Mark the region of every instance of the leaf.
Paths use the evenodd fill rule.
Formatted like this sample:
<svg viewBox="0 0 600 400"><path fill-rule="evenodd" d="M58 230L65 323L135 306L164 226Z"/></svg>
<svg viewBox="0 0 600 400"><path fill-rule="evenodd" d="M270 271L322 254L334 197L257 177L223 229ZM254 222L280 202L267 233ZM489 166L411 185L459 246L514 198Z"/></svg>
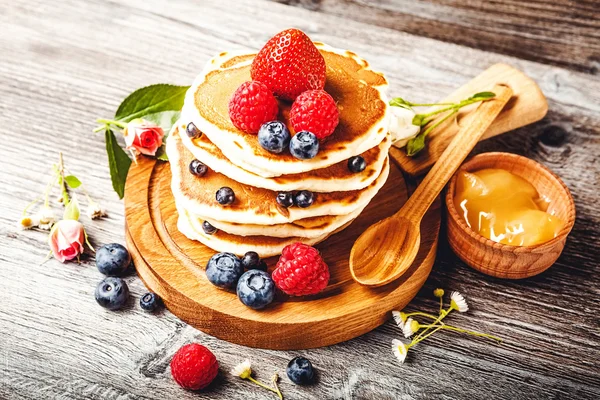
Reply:
<svg viewBox="0 0 600 400"><path fill-rule="evenodd" d="M427 125L425 124L429 121L425 121L425 119L426 115L422 114L417 114L413 117L412 121L412 125L420 126Z"/></svg>
<svg viewBox="0 0 600 400"><path fill-rule="evenodd" d="M166 111L149 114L144 116L143 118L148 121L152 122L160 126L163 130L165 134L169 133L172 127L179 119L181 113L178 109L177 111Z"/></svg>
<svg viewBox="0 0 600 400"><path fill-rule="evenodd" d="M162 145L157 151L156 156L157 159L163 161L169 161L166 151L166 145Z"/></svg>
<svg viewBox="0 0 600 400"><path fill-rule="evenodd" d="M178 86L166 84L156 84L136 90L127 97L126 97L119 107L115 115L115 119L127 122L133 119L143 117L150 114L165 111L178 111L182 108L186 92L190 86Z"/></svg>
<svg viewBox="0 0 600 400"><path fill-rule="evenodd" d="M68 185L70 188L74 189L78 188L82 184L80 180L76 177L73 175L69 175L64 177L65 181Z"/></svg>
<svg viewBox="0 0 600 400"><path fill-rule="evenodd" d="M486 99L492 98L496 96L495 93L491 92L480 92L478 93L477 93L472 96L471 95L471 99L477 98Z"/></svg>
<svg viewBox="0 0 600 400"><path fill-rule="evenodd" d="M105 132L105 136L106 148L108 156L109 166L113 188L119 196L121 200L124 195L125 184L129 168L131 164L131 160L122 148L118 144L115 136L111 129L107 128Z"/></svg>
<svg viewBox="0 0 600 400"><path fill-rule="evenodd" d="M406 147L407 149L407 155L412 157L418 153L425 148L425 136L424 134L420 134L415 137L409 140Z"/></svg>

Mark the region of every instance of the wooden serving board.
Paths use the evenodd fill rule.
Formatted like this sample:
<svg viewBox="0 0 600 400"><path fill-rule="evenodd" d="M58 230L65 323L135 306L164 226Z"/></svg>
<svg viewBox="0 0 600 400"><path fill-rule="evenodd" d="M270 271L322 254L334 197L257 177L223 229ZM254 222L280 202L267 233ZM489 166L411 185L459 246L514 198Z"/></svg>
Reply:
<svg viewBox="0 0 600 400"><path fill-rule="evenodd" d="M330 283L324 291L315 297L295 298L279 297L265 309L258 311L245 307L237 298L235 293L218 289L207 280L204 271L205 265L215 251L195 241L189 240L176 229L177 214L170 188L171 173L168 164L140 156L137 165L132 165L128 176L125 193L126 240L138 273L149 289L157 293L163 298L168 309L186 322L207 333L228 341L248 346L273 349L303 349L330 345L354 338L375 328L389 319L391 310L401 309L411 301L427 279L435 259L441 215L440 200L436 201L422 221L421 249L414 264L401 279L386 286L374 289L361 286L352 279L348 264L350 249L365 227L396 212L408 198L407 187L399 167L392 163L388 181L364 212L346 229L317 246L330 268L331 276ZM267 260L270 270L274 266L276 258Z"/></svg>

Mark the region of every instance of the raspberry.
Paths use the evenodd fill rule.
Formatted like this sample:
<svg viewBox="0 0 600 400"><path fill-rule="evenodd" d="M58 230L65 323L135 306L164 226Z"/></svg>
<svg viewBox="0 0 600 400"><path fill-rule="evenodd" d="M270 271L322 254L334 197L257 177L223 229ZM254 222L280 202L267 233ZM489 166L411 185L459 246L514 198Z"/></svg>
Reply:
<svg viewBox="0 0 600 400"><path fill-rule="evenodd" d="M174 379L181 387L191 390L197 390L202 389L209 385L217 375L219 366L215 356L209 349L197 343L193 343L184 346L179 349L174 356L171 362L171 372Z"/></svg>
<svg viewBox="0 0 600 400"><path fill-rule="evenodd" d="M290 122L296 132L305 131L313 132L317 138L322 139L332 134L339 123L339 113L335 101L328 93L323 90L310 90L299 95L293 104L290 113Z"/></svg>
<svg viewBox="0 0 600 400"><path fill-rule="evenodd" d="M277 287L285 293L294 296L312 295L320 292L327 286L330 276L328 267L325 263L316 249L310 246L298 242L285 247L273 273L272 277Z"/></svg>
<svg viewBox="0 0 600 400"><path fill-rule="evenodd" d="M325 86L326 72L326 67L324 58L308 36L298 29L288 29L272 37L259 52L253 61L251 68L252 79L262 82L278 97L288 100L293 100L304 91L312 89L321 89Z"/></svg>
<svg viewBox="0 0 600 400"><path fill-rule="evenodd" d="M278 105L277 101L270 90L263 83L255 81L250 81L242 84L234 93L229 102L229 115L234 126L246 133L257 134L262 124L276 119L278 114Z"/></svg>

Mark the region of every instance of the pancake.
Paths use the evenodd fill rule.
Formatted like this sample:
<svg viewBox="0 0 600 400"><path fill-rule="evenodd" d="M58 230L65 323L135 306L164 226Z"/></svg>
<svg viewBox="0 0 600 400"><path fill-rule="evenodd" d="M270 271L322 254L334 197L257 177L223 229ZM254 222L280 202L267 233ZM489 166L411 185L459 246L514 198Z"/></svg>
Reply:
<svg viewBox="0 0 600 400"><path fill-rule="evenodd" d="M177 203L194 214L205 216L211 216L214 220L246 224L271 225L287 223L302 219L326 215L345 215L366 206L384 184L389 174L389 162L387 158L378 177L378 178L366 188L359 190L341 192L321 193L315 194L315 202L308 208L291 207L286 209L278 205L276 201L277 192L242 184L210 169L203 177L194 176L189 171L189 164L195 158L183 144L179 134L179 129L176 124L167 140L167 154L169 158L172 175L171 189ZM215 194L220 187L231 187L235 194L235 200L233 204L224 207L215 201Z"/></svg>
<svg viewBox="0 0 600 400"><path fill-rule="evenodd" d="M198 241L218 252L230 252L240 256L244 255L247 251L254 251L258 253L261 258L265 258L280 255L284 247L297 242L301 242L312 246L323 241L333 234L345 228L351 221L334 232L328 233L316 238L302 238L298 237L282 238L277 238L265 236L239 236L226 233L222 231L218 231L211 235L208 235L202 230L201 223L197 218L191 218L186 210L178 207L179 216L177 226L180 232L190 239Z"/></svg>
<svg viewBox="0 0 600 400"><path fill-rule="evenodd" d="M378 176L386 159L392 141L388 135L379 145L361 154L368 166L362 172L354 173L348 169L348 161L345 160L328 167L298 174L287 175L271 178L266 178L248 171L230 162L216 146L204 135L195 139L191 139L185 134L180 134L181 139L186 147L197 159L201 160L213 170L237 181L251 186L280 191L307 190L315 192L345 191L362 189L370 185ZM181 132L185 131L186 123L182 123L178 125Z"/></svg>
<svg viewBox="0 0 600 400"><path fill-rule="evenodd" d="M301 173L327 167L364 152L378 145L387 135L390 112L385 91L388 85L383 74L371 70L367 62L349 51L337 50L322 44L316 44L325 59L327 67L325 90L335 99L338 105L340 122L333 134L321 142L319 152L315 158L308 160L295 159L289 152L273 154L263 149L258 143L256 135L247 134L234 127L228 116L228 105L231 95L243 82L251 80L250 65L254 54L239 55L223 53L209 62L203 73L198 76L186 95L181 120L193 122L222 152L233 164L262 177L274 177ZM280 100L280 120L287 123L291 104Z"/></svg>

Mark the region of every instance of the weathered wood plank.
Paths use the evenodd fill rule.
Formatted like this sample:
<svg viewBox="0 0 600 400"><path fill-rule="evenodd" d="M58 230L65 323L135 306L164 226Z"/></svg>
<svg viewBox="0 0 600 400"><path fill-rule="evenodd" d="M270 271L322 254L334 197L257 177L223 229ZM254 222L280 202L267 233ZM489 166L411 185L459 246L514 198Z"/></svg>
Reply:
<svg viewBox="0 0 600 400"><path fill-rule="evenodd" d="M228 375L228 369L247 356L254 361L259 378L267 380L274 371L282 373L288 360L297 353L309 357L320 370L319 385L306 388L295 387L284 376L280 386L289 399L569 398L590 399L600 397L599 285L596 277L600 271L600 211L597 205L600 176L600 83L594 76L434 41L333 16L261 1L164 2L135 0L120 2L63 0L51 3L34 0L23 2L0 1L0 143L0 305L0 399L57 398L119 399L130 398L269 398L266 393ZM506 281L483 276L460 263L444 245L428 283L409 307L433 310L438 306L429 293L436 287L459 290L467 296L473 311L448 319L458 325L503 336L505 343L499 346L470 337L442 334L414 350L405 366L398 366L390 353L390 340L400 334L391 323L350 342L331 347L299 352L253 350L221 341L190 328L166 311L157 316L146 315L136 306L114 314L96 306L92 290L101 277L88 255L81 265L50 262L40 265L47 252L44 233L20 231L14 226L25 204L46 184L46 170L62 149L68 167L84 181L95 198L108 209L111 218L95 223L84 220L95 245L123 239L123 206L111 189L102 137L91 133L95 117L112 115L123 95L138 87L157 82L190 83L210 56L227 48L258 48L271 34L290 26L299 26L317 39L358 52L390 77L392 93L423 102L440 98L494 62L506 62L521 69L538 81L551 102L549 114L542 122L480 144L476 151L512 151L539 160L559 174L573 192L579 217L560 262L540 276L523 281ZM214 350L223 367L217 383L198 395L181 391L172 381L167 363L180 345L196 339ZM136 301L145 289L137 277L127 278Z"/></svg>
<svg viewBox="0 0 600 400"><path fill-rule="evenodd" d="M346 0L271 0L281 3L303 7L307 9L426 37L549 64L598 75L600 68L600 4L597 0L577 1L564 0L558 1L545 0L527 1L512 0L494 1L452 0L378 0L368 1Z"/></svg>

